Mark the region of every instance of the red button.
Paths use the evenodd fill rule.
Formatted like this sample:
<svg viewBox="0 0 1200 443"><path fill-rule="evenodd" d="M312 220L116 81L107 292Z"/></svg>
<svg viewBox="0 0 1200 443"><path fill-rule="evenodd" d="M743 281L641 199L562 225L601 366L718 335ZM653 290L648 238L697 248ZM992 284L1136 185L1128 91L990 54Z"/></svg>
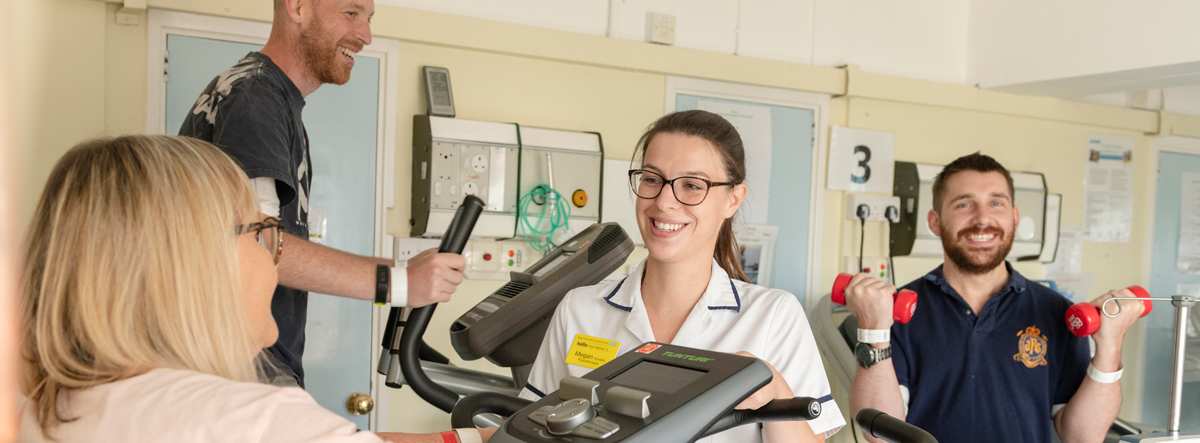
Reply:
<svg viewBox="0 0 1200 443"><path fill-rule="evenodd" d="M513 250L509 250L508 252L508 256L510 257L514 257L515 256L515 252Z"/></svg>
<svg viewBox="0 0 1200 443"><path fill-rule="evenodd" d="M486 253L482 256L485 261L489 261L492 259L492 255L490 253Z"/></svg>

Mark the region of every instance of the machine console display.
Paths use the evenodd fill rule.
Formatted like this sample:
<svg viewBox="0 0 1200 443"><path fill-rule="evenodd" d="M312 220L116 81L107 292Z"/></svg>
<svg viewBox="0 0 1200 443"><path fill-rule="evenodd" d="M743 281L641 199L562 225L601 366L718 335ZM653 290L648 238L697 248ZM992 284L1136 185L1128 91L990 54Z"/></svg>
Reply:
<svg viewBox="0 0 1200 443"><path fill-rule="evenodd" d="M623 264L633 249L633 242L618 224L610 222L591 225L524 271L511 273L511 281L490 295L456 320L450 327L451 342L457 353L465 360L474 360L484 357L501 367L518 367L533 364L554 310L568 291L578 287L596 284ZM525 380L519 380L518 386L523 386Z"/></svg>
<svg viewBox="0 0 1200 443"><path fill-rule="evenodd" d="M754 358L657 343L645 343L634 351L625 353L580 378L570 377L563 380L560 388L516 413L491 439L497 443L529 441L575 441L579 437L608 442L640 442L691 441L701 435L682 435L681 432L702 432L739 402L770 382L773 374L766 364Z"/></svg>
<svg viewBox="0 0 1200 443"><path fill-rule="evenodd" d="M704 375L705 371L675 366L643 360L632 367L612 377L611 381L616 384L643 390L660 392L670 394L674 393Z"/></svg>

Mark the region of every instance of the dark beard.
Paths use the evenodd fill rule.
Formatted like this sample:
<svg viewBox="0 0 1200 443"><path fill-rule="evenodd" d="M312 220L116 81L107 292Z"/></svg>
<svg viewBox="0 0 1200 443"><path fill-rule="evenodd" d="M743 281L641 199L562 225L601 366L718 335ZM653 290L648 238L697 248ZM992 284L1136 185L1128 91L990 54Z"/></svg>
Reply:
<svg viewBox="0 0 1200 443"><path fill-rule="evenodd" d="M316 36L306 30L301 33L302 53L306 66L315 78L323 84L327 83L342 85L348 82L350 75L349 70L343 70L338 57L344 57L335 42L330 45L326 45ZM318 32L323 29L322 23L316 21L310 29Z"/></svg>
<svg viewBox="0 0 1200 443"><path fill-rule="evenodd" d="M1013 237L997 228L974 229L961 232L956 238L952 239L942 236L943 248L947 256L959 269L968 274L981 275L991 271L997 267L1003 264L1012 247ZM973 262L966 248L954 241L973 234L983 234L986 233L994 233L1000 238L999 249L983 263ZM949 229L942 225L942 232L946 233Z"/></svg>

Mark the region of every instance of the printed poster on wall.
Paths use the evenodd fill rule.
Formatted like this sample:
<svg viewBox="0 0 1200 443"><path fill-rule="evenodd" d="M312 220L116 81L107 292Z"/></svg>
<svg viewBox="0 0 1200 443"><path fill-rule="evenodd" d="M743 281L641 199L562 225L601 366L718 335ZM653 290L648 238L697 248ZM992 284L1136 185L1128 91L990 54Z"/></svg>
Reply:
<svg viewBox="0 0 1200 443"><path fill-rule="evenodd" d="M1177 272L1186 273L1200 274L1200 173L1186 172L1182 174L1180 235L1177 262Z"/></svg>
<svg viewBox="0 0 1200 443"><path fill-rule="evenodd" d="M1134 139L1130 137L1096 134L1088 134L1087 139L1087 147L1085 151L1084 202L1084 240L1091 242L1128 242L1130 238L1133 207L1133 159Z"/></svg>
<svg viewBox="0 0 1200 443"><path fill-rule="evenodd" d="M770 287L771 282L774 248L778 234L778 226L751 224L741 225L735 224L735 237L737 241L743 270L750 282L761 286Z"/></svg>
<svg viewBox="0 0 1200 443"><path fill-rule="evenodd" d="M760 106L705 100L699 100L698 109L721 115L734 125L743 141L745 151L746 171L745 182L749 189L741 209L748 223L766 224L767 220L771 173L772 137L771 109L766 106Z"/></svg>

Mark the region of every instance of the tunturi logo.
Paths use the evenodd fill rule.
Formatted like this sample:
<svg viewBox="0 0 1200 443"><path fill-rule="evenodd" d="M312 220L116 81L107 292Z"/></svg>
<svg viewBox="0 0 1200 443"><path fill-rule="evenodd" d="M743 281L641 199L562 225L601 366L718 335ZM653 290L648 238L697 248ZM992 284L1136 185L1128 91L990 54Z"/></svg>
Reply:
<svg viewBox="0 0 1200 443"><path fill-rule="evenodd" d="M683 359L691 361L704 362L715 360L711 358L701 357L685 354L664 351L663 354L666 357L676 358Z"/></svg>

